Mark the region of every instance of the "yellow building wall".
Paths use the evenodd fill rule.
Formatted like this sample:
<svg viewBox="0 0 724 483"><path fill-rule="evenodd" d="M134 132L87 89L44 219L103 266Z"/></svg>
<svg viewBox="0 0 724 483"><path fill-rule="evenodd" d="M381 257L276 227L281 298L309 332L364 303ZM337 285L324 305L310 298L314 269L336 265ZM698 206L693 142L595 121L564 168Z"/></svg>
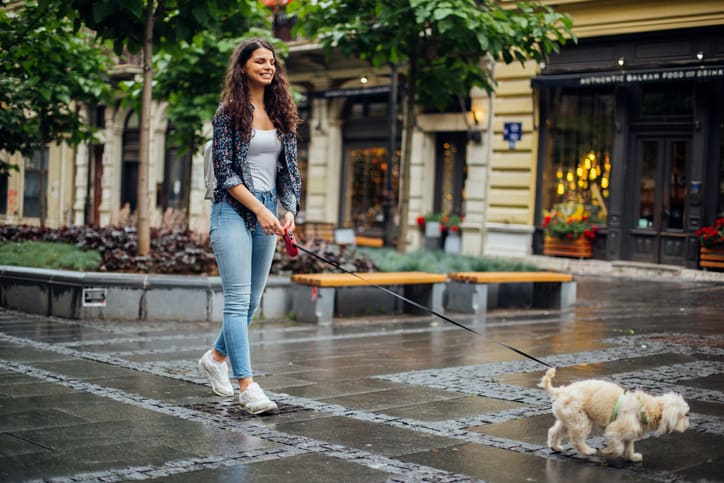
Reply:
<svg viewBox="0 0 724 483"><path fill-rule="evenodd" d="M539 65L531 61L523 66L519 63L509 64L498 62L495 66L495 77L498 82L493 103L492 119L493 135L489 193L488 222L532 225L534 220L538 134L539 130L536 121L534 92L530 86L530 79L540 72ZM573 17L575 35L580 38L707 26L724 24L724 1L702 0L675 1L645 0L634 2L627 0L562 0L541 2ZM512 150L503 138L503 128L505 122L522 122L522 138ZM501 0L501 4L512 8L516 3L512 0Z"/></svg>

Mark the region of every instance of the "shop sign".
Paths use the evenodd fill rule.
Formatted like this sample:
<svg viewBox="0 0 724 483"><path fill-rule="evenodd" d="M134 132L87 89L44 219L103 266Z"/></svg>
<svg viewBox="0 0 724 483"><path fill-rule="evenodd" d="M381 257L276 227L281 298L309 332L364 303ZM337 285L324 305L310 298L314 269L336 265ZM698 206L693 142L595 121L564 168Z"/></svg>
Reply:
<svg viewBox="0 0 724 483"><path fill-rule="evenodd" d="M550 87L559 86L583 87L651 83L658 82L685 81L702 81L712 79L724 79L724 66L700 66L698 67L690 67L625 71L617 72L587 73L552 75L540 75L532 80L532 86Z"/></svg>
<svg viewBox="0 0 724 483"><path fill-rule="evenodd" d="M317 94L318 97L328 98L349 97L356 97L373 95L384 94L389 94L390 90L391 90L389 85L385 85L381 86L378 86L366 88L333 89L324 91Z"/></svg>
<svg viewBox="0 0 724 483"><path fill-rule="evenodd" d="M516 142L520 140L522 136L522 122L505 122L503 130L503 139L509 142L509 147L511 150L515 149Z"/></svg>

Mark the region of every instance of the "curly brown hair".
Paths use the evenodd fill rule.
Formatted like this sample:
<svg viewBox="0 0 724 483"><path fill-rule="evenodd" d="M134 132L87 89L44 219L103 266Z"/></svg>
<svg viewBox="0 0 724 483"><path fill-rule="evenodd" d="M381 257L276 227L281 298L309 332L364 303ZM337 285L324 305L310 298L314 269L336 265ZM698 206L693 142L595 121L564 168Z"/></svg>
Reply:
<svg viewBox="0 0 724 483"><path fill-rule="evenodd" d="M281 64L277 62L276 54L271 43L263 39L253 38L244 41L236 47L230 59L226 72L224 88L221 95L221 101L225 110L234 121L235 128L241 131L244 139L250 139L253 117L252 105L250 101L246 76L242 70L255 50L262 48L271 51L274 56L276 67L276 71L270 85L265 88L264 97L264 106L269 117L279 133L294 134L299 123L297 109L290 92L289 85Z"/></svg>

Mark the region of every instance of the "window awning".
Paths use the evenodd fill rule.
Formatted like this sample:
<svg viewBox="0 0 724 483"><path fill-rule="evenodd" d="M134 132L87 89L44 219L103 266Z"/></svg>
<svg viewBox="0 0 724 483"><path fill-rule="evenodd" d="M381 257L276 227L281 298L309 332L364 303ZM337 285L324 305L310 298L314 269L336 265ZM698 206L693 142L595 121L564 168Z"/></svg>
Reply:
<svg viewBox="0 0 724 483"><path fill-rule="evenodd" d="M590 87L624 85L648 83L683 81L703 81L715 79L724 79L724 65L711 65L709 66L697 66L673 68L626 70L603 72L592 72L540 75L531 80L531 86L544 88L563 87Z"/></svg>

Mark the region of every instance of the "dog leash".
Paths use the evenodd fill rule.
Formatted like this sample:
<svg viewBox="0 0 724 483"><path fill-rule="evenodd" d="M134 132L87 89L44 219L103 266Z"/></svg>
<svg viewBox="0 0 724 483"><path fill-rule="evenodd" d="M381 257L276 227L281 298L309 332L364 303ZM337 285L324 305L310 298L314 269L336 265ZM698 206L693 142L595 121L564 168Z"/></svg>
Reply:
<svg viewBox="0 0 724 483"><path fill-rule="evenodd" d="M285 244L288 254L292 257L297 257L299 250L335 268L340 271L353 276L364 281L374 287L402 300L439 318L458 327L477 335L482 336L479 332L436 311L417 302L392 291L382 286L373 283L356 273L346 269L335 262L326 258L299 245L294 240L293 234L286 231L284 237ZM514 352L531 360L550 368L554 367L553 366L507 344L497 341L491 341Z"/></svg>

